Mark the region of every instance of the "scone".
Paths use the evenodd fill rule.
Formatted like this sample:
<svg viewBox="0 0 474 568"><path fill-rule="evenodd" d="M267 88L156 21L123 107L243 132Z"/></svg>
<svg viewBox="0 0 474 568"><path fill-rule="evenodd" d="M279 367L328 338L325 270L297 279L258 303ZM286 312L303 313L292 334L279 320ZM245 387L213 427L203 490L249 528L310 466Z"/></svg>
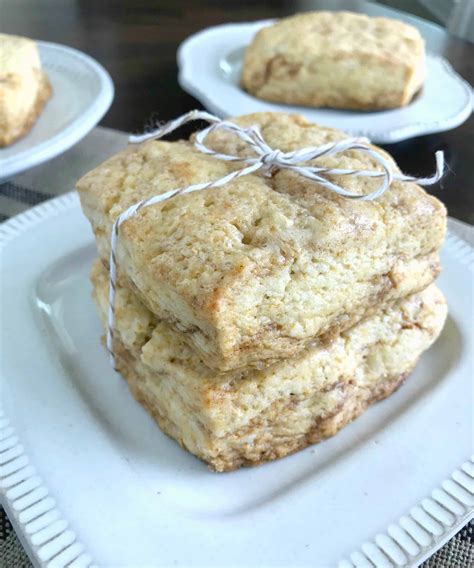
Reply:
<svg viewBox="0 0 474 568"><path fill-rule="evenodd" d="M38 50L35 42L26 38L4 34L0 34L0 147L8 146L18 139L27 134L41 113L46 102L51 95L52 91L48 78L42 71Z"/></svg>
<svg viewBox="0 0 474 568"><path fill-rule="evenodd" d="M281 361L271 367L242 374L234 372L219 375L206 367L176 332L163 322L158 321L129 289L119 286L117 291L115 348L118 368L127 380L132 393L156 420L162 430L217 471L224 471L282 457L332 435L363 412L371 403L388 395L400 385L414 366L421 353L429 347L440 333L446 316L446 304L440 291L433 285L421 292L383 309L335 338L326 345L307 350L296 358ZM108 303L108 274L100 261L92 269L94 296L104 327Z"/></svg>
<svg viewBox="0 0 474 568"><path fill-rule="evenodd" d="M148 308L159 318L171 324L209 367L220 371L265 365L284 357L293 356L314 343L331 338L386 304L427 287L439 272L438 251L444 236L447 215L443 205L414 183L397 182L377 201L363 202L343 198L293 172L281 169L271 176L249 175L217 189L197 192L143 209L121 226L116 258L128 285L134 289ZM100 257L108 263L111 226L121 211L144 198L198 182L215 180L241 166L201 154L189 141L171 142L153 141L128 148L84 176L77 185L83 209L92 224ZM240 125L259 124L265 139L272 147L287 151L345 138L344 132L312 124L297 115L262 113L234 119ZM322 166L362 169L378 169L373 159L358 151L346 151L342 155L324 156L316 162ZM238 138L222 131L209 137L206 144L226 153L243 155L246 151ZM331 176L333 180L355 194L368 193L379 183L373 179L353 176ZM384 153L396 172L396 164Z"/></svg>
<svg viewBox="0 0 474 568"><path fill-rule="evenodd" d="M425 60L424 41L417 29L412 26L397 20L363 15L349 12L310 12L283 19L259 31L246 50L241 77L242 87L257 97L271 101L309 106L372 110L400 107L406 105L423 84L425 73Z"/></svg>

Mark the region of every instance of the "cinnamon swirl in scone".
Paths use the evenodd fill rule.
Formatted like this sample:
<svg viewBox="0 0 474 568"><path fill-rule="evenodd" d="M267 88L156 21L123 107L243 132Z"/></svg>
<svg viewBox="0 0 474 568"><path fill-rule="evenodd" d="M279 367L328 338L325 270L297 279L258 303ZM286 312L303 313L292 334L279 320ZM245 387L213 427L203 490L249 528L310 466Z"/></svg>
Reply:
<svg viewBox="0 0 474 568"><path fill-rule="evenodd" d="M260 30L246 50L240 82L245 90L259 98L277 102L310 106L372 110L401 107L407 104L422 85L425 77L425 52L423 39L416 28L398 20L347 12L321 12L304 13L286 18Z"/></svg>
<svg viewBox="0 0 474 568"><path fill-rule="evenodd" d="M0 34L0 147L8 146L18 139L27 134L41 113L45 104L51 95L52 91L48 78L42 70L36 42L26 38L4 34Z"/></svg>
<svg viewBox="0 0 474 568"><path fill-rule="evenodd" d="M371 403L387 396L399 386L413 368L419 357L435 340L441 331L446 315L446 304L440 291L433 285L390 306L381 307L375 314L335 337L325 345L307 349L294 358L283 360L261 370L252 369L245 372L217 373L208 368L185 342L182 335L154 316L131 290L119 285L117 289L114 350L118 369L127 380L132 393L155 419L163 431L175 439L185 448L218 471L225 471L282 457L335 434L338 430L361 414ZM103 325L107 326L108 292L108 273L98 260L92 270L94 297Z"/></svg>
<svg viewBox="0 0 474 568"><path fill-rule="evenodd" d="M355 201L341 197L292 171L281 169L269 177L257 174L245 176L217 189L196 192L145 208L121 225L117 248L117 262L127 287L132 288L151 312L171 326L208 367L221 372L269 365L339 335L357 322L394 301L426 288L439 272L438 251L444 237L446 218L445 206L414 183L396 181L377 201ZM84 176L77 184L82 206L94 229L99 254L106 265L109 257L111 226L119 214L139 200L198 182L213 181L243 165L237 162L226 162L198 152L190 141L169 142L152 141L126 149ZM260 113L233 119L239 125L259 124L263 137L272 148L288 151L344 139L344 132L310 123L296 114ZM377 170L381 167L371 156L356 149L318 158L317 165L359 170ZM250 150L230 132L216 131L205 140L207 145L221 152L243 156ZM373 178L338 175L330 178L353 194L367 194L381 182ZM389 155L379 150L397 173L398 168Z"/></svg>

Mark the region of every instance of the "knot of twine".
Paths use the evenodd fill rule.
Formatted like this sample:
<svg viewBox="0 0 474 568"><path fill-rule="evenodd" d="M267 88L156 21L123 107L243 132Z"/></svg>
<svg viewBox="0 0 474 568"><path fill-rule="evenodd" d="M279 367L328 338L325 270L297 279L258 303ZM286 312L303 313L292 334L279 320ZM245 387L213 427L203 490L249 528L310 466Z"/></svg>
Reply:
<svg viewBox="0 0 474 568"><path fill-rule="evenodd" d="M211 125L195 135L194 147L200 152L220 160L246 164L243 168L233 171L214 181L194 184L165 192L140 201L123 211L114 222L111 235L111 249L109 263L109 299L107 341L106 342L112 364L115 369L115 355L113 349L113 332L115 320L115 302L117 271L116 256L118 233L121 224L132 217L143 208L166 201L180 195L223 186L239 178L260 171L269 176L277 169L284 169L292 171L319 184L332 192L349 199L361 201L372 201L381 196L390 186L393 180L415 182L420 185L430 185L439 181L444 173L444 155L442 151L435 152L436 166L436 173L430 177L420 178L394 173L385 157L375 149L370 147L369 142L366 138L349 138L316 146L286 152L270 147L264 139L258 126L242 127L203 111L194 110L147 133L129 137L129 142L134 144L153 139L160 139L187 123L196 120L205 120ZM365 170L323 167L307 163L322 157L339 154L349 150L358 150L372 157L380 166L382 170ZM243 157L220 153L213 150L205 145L205 139L210 133L219 129L233 133L237 136L252 150L254 155L250 157ZM368 194L356 195L346 190L326 177L332 175L352 176L381 179L377 189Z"/></svg>

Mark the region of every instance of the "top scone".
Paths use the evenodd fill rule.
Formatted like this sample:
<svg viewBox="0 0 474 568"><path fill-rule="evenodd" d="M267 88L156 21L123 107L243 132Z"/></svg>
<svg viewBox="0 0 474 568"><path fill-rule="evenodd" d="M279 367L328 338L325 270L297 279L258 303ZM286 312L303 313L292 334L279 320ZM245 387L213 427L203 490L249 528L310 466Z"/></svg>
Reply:
<svg viewBox="0 0 474 568"><path fill-rule="evenodd" d="M362 109L378 109L399 107L407 104L422 85L425 73L424 41L416 28L397 20L385 18L373 18L365 15L347 12L310 12L283 19L259 31L246 51L240 83L249 93L266 100L307 106Z"/></svg>
<svg viewBox="0 0 474 568"><path fill-rule="evenodd" d="M425 288L439 271L437 251L445 233L446 213L444 206L414 183L394 182L386 193L376 201L358 202L341 197L291 171L279 170L271 176L249 175L219 188L177 197L164 203L144 208L120 227L116 260L127 281L153 313L172 324L208 366L221 371L263 365L283 357L292 356L315 341L327 340L388 302ZM215 180L242 166L200 154L189 141L169 142L155 141L129 147L84 176L77 185L84 211L91 222L102 260L107 263L110 250L110 232L114 219L129 206L146 197L199 182ZM269 146L287 151L346 138L343 132L309 123L298 115L263 113L233 119L240 125L258 124ZM347 151L340 155L318 158L318 165L354 169L378 169L376 161L359 151ZM248 154L248 149L232 134L219 131L208 137L205 144L228 154ZM331 176L332 180L356 194L369 193L380 182L373 179L353 176ZM396 164L384 153L396 172Z"/></svg>
<svg viewBox="0 0 474 568"><path fill-rule="evenodd" d="M52 90L47 76L43 73L37 46L35 42L27 38L4 34L0 34L0 148L9 145L27 133L41 113L46 102L50 98Z"/></svg>

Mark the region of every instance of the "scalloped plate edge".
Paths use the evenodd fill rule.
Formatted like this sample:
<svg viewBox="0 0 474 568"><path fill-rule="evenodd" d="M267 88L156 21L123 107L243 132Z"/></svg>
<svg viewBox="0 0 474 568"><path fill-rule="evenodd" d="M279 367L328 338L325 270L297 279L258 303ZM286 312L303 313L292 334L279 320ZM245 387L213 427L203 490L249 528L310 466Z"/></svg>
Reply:
<svg viewBox="0 0 474 568"><path fill-rule="evenodd" d="M435 120L428 122L421 122L390 129L382 134L371 130L357 130L354 135L367 137L374 142L382 144L395 143L414 137L446 131L454 128L465 122L473 112L473 95L471 86L458 74L444 57L429 52L427 56L439 62L445 73L458 83L465 91L466 103L462 110L451 116L442 120ZM262 21L249 22L229 23L208 27L192 35L182 42L177 51L178 75L178 82L184 90L199 100L210 112L225 118L231 114L235 115L239 112L230 113L221 106L219 102L205 92L202 87L202 82L196 81L192 66L188 64L187 53L194 48L208 35L225 33L225 28L248 27L253 26L257 30L266 25L272 24L275 20L260 20ZM301 114L301 108L286 105L279 110Z"/></svg>

